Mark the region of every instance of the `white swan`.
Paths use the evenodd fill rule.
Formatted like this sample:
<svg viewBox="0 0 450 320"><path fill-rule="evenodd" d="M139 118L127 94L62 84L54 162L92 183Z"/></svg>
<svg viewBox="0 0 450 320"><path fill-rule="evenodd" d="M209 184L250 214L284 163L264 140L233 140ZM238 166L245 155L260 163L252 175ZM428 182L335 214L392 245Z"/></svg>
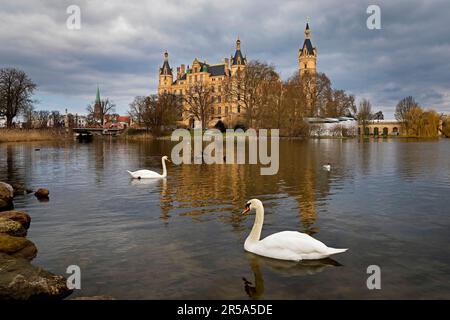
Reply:
<svg viewBox="0 0 450 320"><path fill-rule="evenodd" d="M329 163L325 165L323 165L323 169L329 171L331 170L331 164Z"/></svg>
<svg viewBox="0 0 450 320"><path fill-rule="evenodd" d="M158 173L150 170L140 170L132 172L127 170L127 171L131 176L132 178L137 179L161 178L165 178L167 175L167 173L165 161L171 162L170 161L167 156L163 156L161 160L162 162L163 173L161 174Z"/></svg>
<svg viewBox="0 0 450 320"><path fill-rule="evenodd" d="M305 260L313 260L326 258L332 255L347 251L349 249L337 249L328 247L323 243L306 234L295 231L284 231L273 234L261 240L260 239L264 218L264 208L262 202L256 198L248 201L242 214L245 214L254 209L256 213L255 221L252 229L244 244L244 249L249 252L275 259L296 261Z"/></svg>

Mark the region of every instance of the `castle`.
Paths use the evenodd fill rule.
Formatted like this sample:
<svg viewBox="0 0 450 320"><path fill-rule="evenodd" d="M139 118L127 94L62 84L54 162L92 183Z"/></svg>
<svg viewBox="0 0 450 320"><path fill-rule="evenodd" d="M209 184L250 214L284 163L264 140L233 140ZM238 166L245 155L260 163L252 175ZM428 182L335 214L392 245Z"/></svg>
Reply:
<svg viewBox="0 0 450 320"><path fill-rule="evenodd" d="M158 94L173 94L182 96L188 94L194 84L200 83L206 87L211 88L211 109L208 113L210 118L208 122L208 126L213 126L217 124L219 120L223 122L226 127L233 127L239 124L244 114L242 104L238 93L232 100L225 96L225 86L227 82L241 72L244 72L247 65L247 56L242 54L241 47L241 40L237 38L235 52L230 58L224 58L223 62L216 64L209 64L205 61L201 62L199 59L195 58L190 66L183 64L177 68L175 76L169 62L169 58L167 50L164 54L164 61L162 66L159 70L159 77ZM298 69L300 76L306 73L316 74L317 49L312 45L311 38L311 31L308 22L304 32L305 37L303 45L299 50L298 57ZM193 127L198 126L197 121L191 113L185 111L182 116L181 124L187 127ZM184 101L184 108L188 107Z"/></svg>

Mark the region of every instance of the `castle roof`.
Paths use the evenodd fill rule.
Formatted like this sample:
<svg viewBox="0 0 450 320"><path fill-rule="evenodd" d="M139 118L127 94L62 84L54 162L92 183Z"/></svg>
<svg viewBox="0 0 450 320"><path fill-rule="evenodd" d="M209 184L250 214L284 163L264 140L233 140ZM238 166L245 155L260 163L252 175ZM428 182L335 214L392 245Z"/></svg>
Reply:
<svg viewBox="0 0 450 320"><path fill-rule="evenodd" d="M201 70L204 72L208 72L211 76L219 76L226 75L226 68L225 64L210 65L206 63L200 62L199 62ZM180 78L175 80L173 84L176 84L178 80L186 80L187 78L186 72L185 74L182 74Z"/></svg>
<svg viewBox="0 0 450 320"><path fill-rule="evenodd" d="M302 48L302 52L306 46L307 52L308 55L313 55L314 53L314 49L312 45L311 40L308 38L307 37L304 41L303 47Z"/></svg>
<svg viewBox="0 0 450 320"><path fill-rule="evenodd" d="M164 62L161 68L160 69L160 74L163 74L172 75L172 71L171 69L168 61L164 61Z"/></svg>
<svg viewBox="0 0 450 320"><path fill-rule="evenodd" d="M210 76L215 76L226 75L226 71L225 68L226 68L225 64L218 64L220 65L216 65L208 66L208 72L212 75Z"/></svg>
<svg viewBox="0 0 450 320"><path fill-rule="evenodd" d="M239 60L241 65L246 65L246 59L244 58L240 49L237 49L233 58L232 59L232 65L237 65L238 63Z"/></svg>

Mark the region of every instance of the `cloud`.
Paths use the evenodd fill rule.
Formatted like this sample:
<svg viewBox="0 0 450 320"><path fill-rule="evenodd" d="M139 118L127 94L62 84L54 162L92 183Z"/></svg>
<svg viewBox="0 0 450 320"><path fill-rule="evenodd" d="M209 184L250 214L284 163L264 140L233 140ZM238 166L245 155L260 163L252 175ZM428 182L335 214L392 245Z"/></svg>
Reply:
<svg viewBox="0 0 450 320"><path fill-rule="evenodd" d="M332 79L334 86L354 93L358 99L370 98L375 109L382 109L390 117L397 101L407 95L414 95L421 104L445 112L450 112L449 86L450 44L447 28L447 17L450 7L449 1L380 1L382 30L367 30L366 25L368 1L347 1L343 3L327 0L311 2L306 0L286 1L224 1L188 0L124 2L116 0L102 1L29 1L3 3L0 9L0 67L13 66L25 70L39 86L39 108L63 110L67 108L74 112L84 112L86 105L94 100L97 83L103 93L117 104L119 112L125 113L134 96L155 93L163 50L168 49L171 66L175 68L182 63L191 64L195 57L215 64L233 53L236 36L240 35L243 50L249 58L263 60L275 65L284 79L296 71L298 49L302 44L305 19L310 16L314 44L318 49L318 68ZM81 7L82 29L73 31L66 28L66 8L73 3Z"/></svg>

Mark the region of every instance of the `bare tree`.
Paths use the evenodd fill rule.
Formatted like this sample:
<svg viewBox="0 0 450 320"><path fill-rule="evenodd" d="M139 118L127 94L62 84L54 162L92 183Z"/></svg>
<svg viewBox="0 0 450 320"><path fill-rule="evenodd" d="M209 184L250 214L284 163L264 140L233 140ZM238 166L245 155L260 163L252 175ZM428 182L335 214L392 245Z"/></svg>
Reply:
<svg viewBox="0 0 450 320"><path fill-rule="evenodd" d="M304 89L297 71L290 79L283 84L283 96L282 103L285 114L287 115L286 120L286 124L287 135L294 136L309 135L310 131L309 125L304 122L303 118L307 116L307 103L306 92Z"/></svg>
<svg viewBox="0 0 450 320"><path fill-rule="evenodd" d="M129 113L135 122L146 127L148 131L149 129L157 135L167 126L173 125L181 117L181 102L179 97L173 94L159 94L161 95L140 96L136 97L130 105L130 109Z"/></svg>
<svg viewBox="0 0 450 320"><path fill-rule="evenodd" d="M63 118L59 111L55 110L52 110L50 114L50 121L53 127L58 128L62 127L64 123Z"/></svg>
<svg viewBox="0 0 450 320"><path fill-rule="evenodd" d="M99 124L102 126L104 125L105 119L106 116L111 114L114 113L115 108L115 104L113 103L107 98L108 99L101 100L99 104L94 103L92 104L87 106L88 117L91 121L92 122Z"/></svg>
<svg viewBox="0 0 450 320"><path fill-rule="evenodd" d="M151 97L143 96L136 96L132 102L130 104L129 114L134 123L138 125L139 127L143 125L144 121L143 120L147 105L147 100Z"/></svg>
<svg viewBox="0 0 450 320"><path fill-rule="evenodd" d="M419 114L412 109L419 108L418 104L412 96L408 96L399 101L396 107L395 112L395 118L400 122L401 122L405 130L405 133L409 131L411 127L410 119L409 118L413 115Z"/></svg>
<svg viewBox="0 0 450 320"><path fill-rule="evenodd" d="M50 118L50 112L46 110L40 110L38 111L34 111L32 117L33 117L32 122L33 127L36 128L42 129L43 128L47 128Z"/></svg>
<svg viewBox="0 0 450 320"><path fill-rule="evenodd" d="M362 134L365 134L367 125L371 119L372 115L372 109L370 101L367 99L363 99L360 103L357 116L358 120L358 121L362 126L363 127Z"/></svg>
<svg viewBox="0 0 450 320"><path fill-rule="evenodd" d="M37 85L32 81L24 71L13 68L6 68L4 69L0 69L0 116L5 116L6 118L8 128L12 127L13 120L18 114L22 112L33 103L31 97Z"/></svg>
<svg viewBox="0 0 450 320"><path fill-rule="evenodd" d="M198 82L189 87L186 93L182 96L184 108L184 112L189 115L201 122L203 128L207 128L208 122L212 115L211 108L214 102L213 99L213 89L201 82Z"/></svg>
<svg viewBox="0 0 450 320"><path fill-rule="evenodd" d="M243 110L245 114L246 127L254 127L255 121L258 117L258 113L263 110L263 105L267 102L267 98L263 93L264 90L263 85L279 80L279 76L276 72L274 66L268 65L267 63L254 60L249 62L243 70L237 72L224 83L225 94L227 101L238 104Z"/></svg>

